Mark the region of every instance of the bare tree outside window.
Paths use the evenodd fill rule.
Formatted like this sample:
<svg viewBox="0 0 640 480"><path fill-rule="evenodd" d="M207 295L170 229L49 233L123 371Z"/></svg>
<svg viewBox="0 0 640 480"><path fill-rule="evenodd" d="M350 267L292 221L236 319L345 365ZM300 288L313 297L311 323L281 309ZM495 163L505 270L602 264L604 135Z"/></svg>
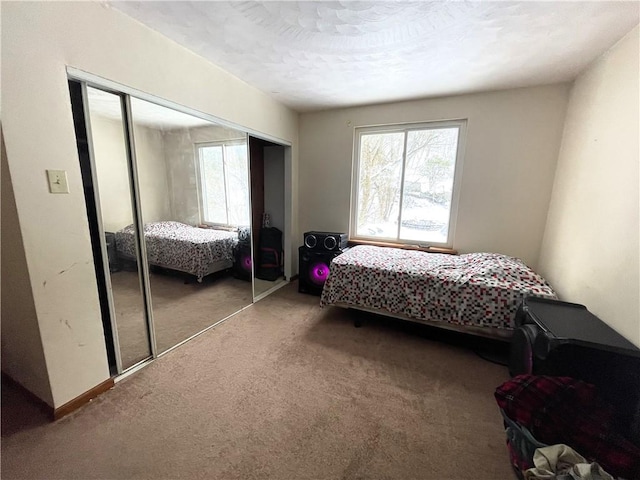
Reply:
<svg viewBox="0 0 640 480"><path fill-rule="evenodd" d="M375 224L385 224L392 220L397 214L400 196L403 142L404 135L400 133L389 133L387 134L363 135L361 139L359 198L358 225Z"/></svg>
<svg viewBox="0 0 640 480"><path fill-rule="evenodd" d="M199 148L201 171L201 188L203 200L203 220L210 223L227 224L227 213L223 161L223 151L222 146L208 146Z"/></svg>
<svg viewBox="0 0 640 480"><path fill-rule="evenodd" d="M459 138L461 127L459 123L445 126L427 125L422 128L414 126L402 129L392 127L386 130L379 128L358 131L358 154L356 211L354 216L356 237L372 237L401 242L412 241L421 243L446 244L450 241L449 237Z"/></svg>
<svg viewBox="0 0 640 480"><path fill-rule="evenodd" d="M239 145L230 145L225 147L227 193L229 224L234 225L249 225L250 213L248 183L248 167L247 162L246 143Z"/></svg>
<svg viewBox="0 0 640 480"><path fill-rule="evenodd" d="M248 182L248 169L246 143L213 144L201 145L198 148L200 163L201 187L202 194L203 220L207 223L235 226L242 225L249 225L250 217Z"/></svg>

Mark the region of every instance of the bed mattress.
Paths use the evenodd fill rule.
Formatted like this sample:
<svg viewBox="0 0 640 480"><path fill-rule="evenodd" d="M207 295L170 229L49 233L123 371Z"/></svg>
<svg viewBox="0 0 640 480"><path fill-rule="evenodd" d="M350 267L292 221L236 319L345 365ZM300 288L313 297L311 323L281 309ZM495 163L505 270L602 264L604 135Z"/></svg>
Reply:
<svg viewBox="0 0 640 480"><path fill-rule="evenodd" d="M351 306L430 323L443 322L460 326L489 327L495 329L513 329L516 309L525 296L557 298L551 286L542 278L517 258L493 253L474 253L459 255L451 255L373 246L357 246L333 259L329 276L324 286L321 298L321 305Z"/></svg>
<svg viewBox="0 0 640 480"><path fill-rule="evenodd" d="M146 224L144 228L145 241L148 260L150 264L165 267L192 274L200 279L212 271L211 266L222 261L233 262L234 254L234 248L238 242L238 236L236 232L199 228L178 222L166 221ZM135 258L135 231L133 225L129 225L116 233L116 244L118 252L126 256Z"/></svg>

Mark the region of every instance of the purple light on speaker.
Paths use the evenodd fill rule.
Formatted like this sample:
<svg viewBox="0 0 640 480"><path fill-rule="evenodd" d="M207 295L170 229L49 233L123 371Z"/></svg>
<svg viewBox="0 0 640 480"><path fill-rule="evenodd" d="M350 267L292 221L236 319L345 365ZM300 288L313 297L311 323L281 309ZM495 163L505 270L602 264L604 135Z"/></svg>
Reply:
<svg viewBox="0 0 640 480"><path fill-rule="evenodd" d="M325 262L316 262L311 265L309 271L309 277L310 281L316 285L321 286L325 283L329 274L329 265Z"/></svg>
<svg viewBox="0 0 640 480"><path fill-rule="evenodd" d="M243 256L241 260L241 264L244 270L249 271L251 271L252 267L252 262L251 255L248 254Z"/></svg>

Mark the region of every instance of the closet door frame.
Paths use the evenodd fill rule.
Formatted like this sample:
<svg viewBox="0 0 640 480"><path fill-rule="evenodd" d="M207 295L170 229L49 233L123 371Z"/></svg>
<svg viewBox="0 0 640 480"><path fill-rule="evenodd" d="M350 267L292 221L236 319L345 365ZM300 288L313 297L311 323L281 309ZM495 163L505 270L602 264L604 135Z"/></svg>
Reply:
<svg viewBox="0 0 640 480"><path fill-rule="evenodd" d="M129 95L86 82L70 79L80 84L82 92L82 102L85 126L87 133L87 143L93 188L93 192L96 209L96 218L99 234L107 299L109 307L109 315L115 352L116 368L118 375L133 369L150 360L158 357L156 343L149 283L149 268L146 260L146 248L142 233L143 229L139 195L136 158L134 145L133 126L131 120L131 108ZM127 170L129 180L131 208L136 232L136 241L135 246L138 278L143 301L147 339L151 355L125 368L123 364L113 294L106 241L105 231L102 218L102 208L100 200L100 189L98 179L90 117L90 109L87 90L88 86L116 95L119 99L122 118Z"/></svg>
<svg viewBox="0 0 640 480"><path fill-rule="evenodd" d="M99 234L99 238L106 289L107 302L109 306L109 316L115 353L116 369L118 374L123 373L123 368L119 337L115 315L115 306L112 291L112 287L105 233L101 212L102 212L93 143L93 134L90 121L87 86L88 87L87 83L70 79L77 82L80 86L82 94L82 106L84 118L84 124L87 135L87 145L89 156L89 162L93 188L92 187L96 211L96 220Z"/></svg>
<svg viewBox="0 0 640 480"><path fill-rule="evenodd" d="M136 249L138 266L141 267L140 285L144 300L145 313L152 360L158 357L155 327L153 319L153 309L150 285L149 265L147 261L146 244L144 238L144 227L143 214L141 206L137 162L131 104L131 97L127 94L121 94L121 101L125 131L125 141L127 153L132 200L133 215L136 226Z"/></svg>

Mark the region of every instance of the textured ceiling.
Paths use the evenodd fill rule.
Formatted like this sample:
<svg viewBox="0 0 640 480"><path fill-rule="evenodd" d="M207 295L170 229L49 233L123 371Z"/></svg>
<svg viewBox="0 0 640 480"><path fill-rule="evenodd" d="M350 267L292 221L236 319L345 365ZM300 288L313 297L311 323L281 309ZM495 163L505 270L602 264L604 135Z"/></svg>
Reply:
<svg viewBox="0 0 640 480"><path fill-rule="evenodd" d="M326 2L322 1L278 2L108 1L109 5L136 19L298 111L303 111L552 83L571 80L596 57L604 52L640 21L640 2L470 2L424 1L420 2L352 1Z"/></svg>

